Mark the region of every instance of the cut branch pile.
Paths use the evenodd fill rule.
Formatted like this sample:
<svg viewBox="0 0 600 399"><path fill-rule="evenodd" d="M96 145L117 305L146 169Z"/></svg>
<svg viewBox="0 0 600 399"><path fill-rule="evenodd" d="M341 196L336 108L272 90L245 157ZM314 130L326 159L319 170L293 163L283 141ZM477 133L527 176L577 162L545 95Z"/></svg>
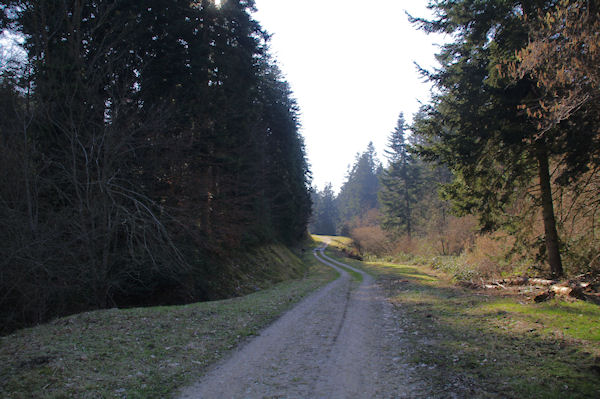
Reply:
<svg viewBox="0 0 600 399"><path fill-rule="evenodd" d="M525 286L529 292L536 291L533 300L536 302L542 302L557 296L565 297L588 301L595 303L600 305L600 276L595 276L590 273L586 273L578 276L570 280L561 282L547 279L522 277L510 279L495 280L490 282L484 282L482 279L481 284L471 283L467 285L472 288L497 289L525 291Z"/></svg>

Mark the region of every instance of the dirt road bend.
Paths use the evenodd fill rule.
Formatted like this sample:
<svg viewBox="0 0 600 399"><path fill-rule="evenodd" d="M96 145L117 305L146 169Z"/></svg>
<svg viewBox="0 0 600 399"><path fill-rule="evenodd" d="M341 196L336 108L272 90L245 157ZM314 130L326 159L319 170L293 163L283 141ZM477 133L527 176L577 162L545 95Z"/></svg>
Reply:
<svg viewBox="0 0 600 399"><path fill-rule="evenodd" d="M200 382L183 390L179 398L382 398L415 397L419 389L411 380L403 364L401 342L398 337L389 305L384 299L373 278L364 272L352 268L325 255L323 247L314 251L314 256L323 263L338 270L340 277L328 285L306 298L277 321L208 372ZM351 277L345 269L351 269L363 276L360 283Z"/></svg>

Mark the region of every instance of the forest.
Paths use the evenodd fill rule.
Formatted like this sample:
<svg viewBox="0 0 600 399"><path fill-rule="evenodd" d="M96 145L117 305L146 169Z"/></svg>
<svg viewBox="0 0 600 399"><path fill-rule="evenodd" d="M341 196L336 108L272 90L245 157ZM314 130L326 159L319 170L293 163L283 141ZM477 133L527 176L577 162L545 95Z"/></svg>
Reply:
<svg viewBox="0 0 600 399"><path fill-rule="evenodd" d="M152 0L140 4L119 0L84 1L8 0L0 2L0 30L9 33L14 45L2 48L0 83L0 318L5 331L81 310L134 305L181 303L220 297L220 283L230 279L237 255L273 242L294 246L310 233L351 235L360 254L422 260L448 269L462 280L518 275L571 278L600 270L599 196L600 188L599 23L597 1L574 0L518 2L490 1L430 2L435 18L408 17L418 30L445 34L450 40L439 49L437 69L420 71L433 86L432 98L407 122L402 112L390 135L383 165L371 144L357 156L338 194L330 185L320 190L313 188L300 127L300 111L288 83L269 50L269 36L251 14L256 9L253 0L183 2L178 0Z"/></svg>
<svg viewBox="0 0 600 399"><path fill-rule="evenodd" d="M409 125L401 112L384 153L387 163L381 165L372 144L356 157L339 192L335 193L331 185L313 190L314 214L310 228L312 233L349 235L355 240L358 256L374 256L426 262L445 269L462 281L527 275L551 278L571 278L600 272L600 107L599 97L600 25L599 10L597 1L562 0L521 2L487 1L431 2L429 7L437 16L430 20L409 16L414 26L426 32L444 33L450 38L437 55L439 66L433 70L421 69L422 76L433 84L432 100L420 108Z"/></svg>
<svg viewBox="0 0 600 399"><path fill-rule="evenodd" d="M269 51L269 36L252 17L253 0L228 1L221 5L211 1L152 0L141 2L105 0L92 1L10 0L0 2L0 31L10 32L14 40L12 51L4 51L0 74L0 330L6 331L82 310L138 305L184 303L217 298L218 284L229 277L225 260L269 242L294 245L304 238L310 210L310 174L299 129L299 110L289 86Z"/></svg>
<svg viewBox="0 0 600 399"><path fill-rule="evenodd" d="M0 398L399 398L600 398L600 3L596 0L429 0L418 16L398 10L410 2L217 0L0 0ZM436 53L437 66L416 67L432 96L413 108L360 90L380 85L396 94L413 94L414 79L391 67L391 53L413 60L422 43L410 34L383 34L379 26L396 24L417 33L444 37ZM343 180L316 187L322 172L334 177L334 165L311 170L314 136L329 162L350 147L349 126L366 131ZM291 64L277 45L285 27L295 32L289 48L301 61L303 80L282 70ZM334 75L328 64L340 57L355 64ZM306 101L304 87L310 80L321 101ZM406 81L405 93L397 93L389 71ZM316 109L329 118L314 129L310 115ZM391 114L384 129L372 112ZM382 129L388 145L378 147ZM268 15L283 23L270 26Z"/></svg>

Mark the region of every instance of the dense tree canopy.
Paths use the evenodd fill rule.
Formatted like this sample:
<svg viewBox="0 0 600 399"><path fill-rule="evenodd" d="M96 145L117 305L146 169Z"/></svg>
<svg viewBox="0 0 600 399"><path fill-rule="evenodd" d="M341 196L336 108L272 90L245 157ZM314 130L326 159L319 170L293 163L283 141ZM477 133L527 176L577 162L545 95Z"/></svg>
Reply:
<svg viewBox="0 0 600 399"><path fill-rule="evenodd" d="M518 51L515 61L510 62L507 69L510 76L517 80L529 75L534 79L539 90L537 97L522 105L529 116L537 120L540 133L550 130L563 121L568 119L584 106L595 104L600 96L600 74L597 67L600 62L600 10L596 1L580 0L561 0L548 10L541 8L532 15L523 14L522 19L530 24L529 41L525 47Z"/></svg>
<svg viewBox="0 0 600 399"><path fill-rule="evenodd" d="M336 204L336 196L330 183L329 182L322 191L314 190L313 193L313 204L312 221L310 227L310 232L314 234L331 235L335 235L337 232L338 212Z"/></svg>
<svg viewBox="0 0 600 399"><path fill-rule="evenodd" d="M337 198L339 214L342 219L350 222L353 218L362 216L368 209L378 208L378 201L377 194L379 186L379 181L378 177L381 172L381 166L377 160L373 143L369 143L366 151L361 154L357 154L354 165L349 169L348 174Z"/></svg>
<svg viewBox="0 0 600 399"><path fill-rule="evenodd" d="M426 31L452 33L455 41L444 46L438 57L440 69L426 74L439 90L430 106L426 108L428 116L417 128L417 133L428 139L428 144L421 147L422 154L450 166L457 179L445 189L459 210L480 214L483 229L494 229L507 220L505 216L520 187L528 187L532 177L537 174L539 194L537 199L543 215L545 230L545 252L554 275L561 275L563 271L559 251L560 243L557 233L551 189L550 162L557 156L586 161L590 157L580 156L589 151L575 144L586 133L582 125L561 124L542 136L538 134L537 122L518 109L536 95L537 85L528 75L515 82L501 74L501 66L528 43L529 30L523 15L534 15L541 9L553 6L553 2L487 1L466 1L437 1L430 4L437 16L434 20L412 19Z"/></svg>
<svg viewBox="0 0 600 399"><path fill-rule="evenodd" d="M383 218L382 225L385 229L397 233L406 233L410 239L415 228L415 203L419 200L421 184L420 178L421 168L409 150L405 131L406 127L402 112L398 119L397 126L391 134L388 141L388 149L386 153L389 163L381 175L381 188L379 192L379 199Z"/></svg>
<svg viewBox="0 0 600 399"><path fill-rule="evenodd" d="M252 0L230 0L217 7L213 1L154 0L142 2L115 0L68 2L47 0L1 1L1 29L9 29L23 36L28 58L16 69L3 69L1 78L0 168L0 253L0 288L7 294L0 299L0 316L10 324L43 319L64 311L146 301L150 298L169 297L177 301L209 297L213 280L223 273L214 268L215 261L231 251L275 241L293 244L304 236L310 213L310 176L299 129L298 108L287 83L266 50L268 37L251 15L254 5Z"/></svg>

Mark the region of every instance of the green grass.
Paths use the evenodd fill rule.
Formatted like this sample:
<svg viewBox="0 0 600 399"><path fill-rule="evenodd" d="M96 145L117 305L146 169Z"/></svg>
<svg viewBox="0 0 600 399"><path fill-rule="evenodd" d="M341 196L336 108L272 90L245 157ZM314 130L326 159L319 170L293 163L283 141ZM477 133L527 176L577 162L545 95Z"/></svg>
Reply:
<svg viewBox="0 0 600 399"><path fill-rule="evenodd" d="M303 256L306 273L304 278L278 284L271 288L242 297L227 300L168 307L102 310L65 317L44 325L18 331L0 339L0 398L157 398L168 397L179 388L199 378L211 364L220 359L231 349L266 326L310 292L335 278L337 274L329 268L320 265L308 250Z"/></svg>
<svg viewBox="0 0 600 399"><path fill-rule="evenodd" d="M556 398L585 398L600 397L600 306L585 302L568 302L558 299L538 304L517 296L504 296L483 291L474 291L456 286L451 278L457 279L457 271L449 267L438 267L435 271L423 265L417 266L384 262L363 262L346 258L338 251L351 246L351 242L337 238L338 246L332 246L329 255L357 268L361 268L377 278L396 309L400 331L406 343L406 351L409 361L408 367L417 370L419 376L430 383L437 397L446 397L445 393L452 391L463 397Z"/></svg>
<svg viewBox="0 0 600 399"><path fill-rule="evenodd" d="M569 302L557 299L538 304L517 296L502 296L495 293L465 289L455 285L450 277L456 278L456 270L438 268L437 272L427 267L383 262L363 262L346 258L342 262L366 271L377 277L397 311L400 331L406 342L404 350L409 360L409 367L415 369L422 378L432 384L432 391L445 398L444 392L453 391L464 397L557 398L583 398L600 397L600 306L581 301ZM351 242L337 238L338 246L332 247L330 256L340 259L344 254L336 251L351 246ZM438 269L446 269L449 275Z"/></svg>
<svg viewBox="0 0 600 399"><path fill-rule="evenodd" d="M282 245L261 245L253 250L229 254L229 259L222 260L220 264L215 264L213 271L218 270L212 278L209 287L209 296L214 299L222 299L249 294L261 289L269 288L279 282L295 279L304 275L306 266L290 249ZM316 245L307 241L306 245Z"/></svg>
<svg viewBox="0 0 600 399"><path fill-rule="evenodd" d="M353 279L354 280L359 283L362 283L364 279L362 274L354 270L336 263L337 268L338 267L339 267L347 272ZM330 253L327 253L328 256L332 257Z"/></svg>
<svg viewBox="0 0 600 399"><path fill-rule="evenodd" d="M352 239L348 238L349 237L337 236L312 235L313 240L318 243L322 243L329 242L329 247L334 248L340 250L344 249L349 249L352 243Z"/></svg>
<svg viewBox="0 0 600 399"><path fill-rule="evenodd" d="M325 236L313 234L312 238L316 245L321 245L327 243L329 244L324 254L335 259L339 262L348 263L346 258L340 257L338 251L340 251L352 244L352 239L347 237L335 236ZM357 282L362 283L364 276L356 271L338 264L335 265L344 270Z"/></svg>
<svg viewBox="0 0 600 399"><path fill-rule="evenodd" d="M319 244L330 243L325 251L326 255L337 260L338 261L346 264L350 264L347 258L340 256L339 251L349 248L353 240L347 237L335 236L311 235L315 243ZM335 265L349 273L354 280L360 283L363 281L363 275L356 271L338 264Z"/></svg>
<svg viewBox="0 0 600 399"><path fill-rule="evenodd" d="M581 398L600 397L600 362L600 307L584 302L569 303L555 300L540 304L521 302L519 298L495 296L456 287L446 278L424 267L371 262L362 264L363 268L378 277L395 306L403 316L401 323L408 341L410 361L423 377L432 382L439 392L448 389L449 381L458 381L464 394L477 397L496 396L522 398Z"/></svg>

